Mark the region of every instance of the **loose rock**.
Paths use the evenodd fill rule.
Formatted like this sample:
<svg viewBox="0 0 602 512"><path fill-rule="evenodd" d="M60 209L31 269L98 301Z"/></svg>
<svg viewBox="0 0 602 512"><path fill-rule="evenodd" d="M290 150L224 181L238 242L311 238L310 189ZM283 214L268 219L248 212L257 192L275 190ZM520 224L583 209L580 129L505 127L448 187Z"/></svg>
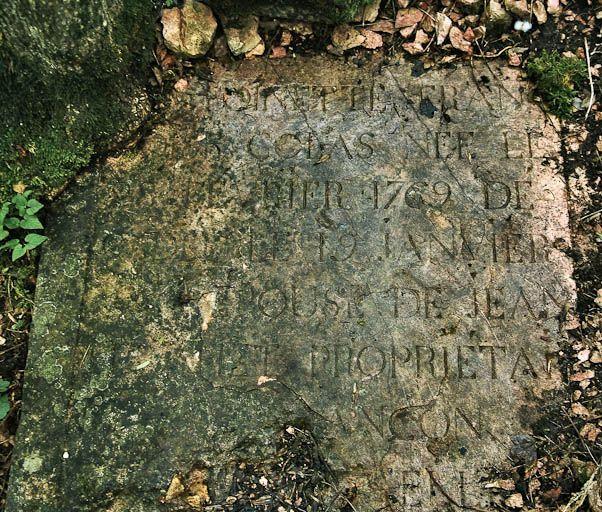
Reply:
<svg viewBox="0 0 602 512"><path fill-rule="evenodd" d="M340 51L345 51L362 45L367 38L356 29L348 25L339 25L334 30L332 36L332 41L334 48Z"/></svg>
<svg viewBox="0 0 602 512"><path fill-rule="evenodd" d="M381 0L372 0L370 3L360 8L354 19L355 22L373 23L377 19L379 11Z"/></svg>
<svg viewBox="0 0 602 512"><path fill-rule="evenodd" d="M545 24L548 18L545 6L541 0L536 0L533 4L533 12L539 24Z"/></svg>
<svg viewBox="0 0 602 512"><path fill-rule="evenodd" d="M498 33L502 32L510 26L512 21L512 17L509 12L505 10L501 3L497 0L490 0L487 4L484 13L483 18L486 27L489 32Z"/></svg>
<svg viewBox="0 0 602 512"><path fill-rule="evenodd" d="M161 22L163 26L162 32L165 44L170 50L185 57L193 58L204 56L211 47L217 27L217 22L210 8L204 4L195 0L186 0L181 8L164 9L162 13Z"/></svg>
<svg viewBox="0 0 602 512"><path fill-rule="evenodd" d="M528 4L526 0L505 0L504 4L507 10L518 17L522 19L529 19L531 12Z"/></svg>
<svg viewBox="0 0 602 512"><path fill-rule="evenodd" d="M250 58L263 55L265 51L265 45L262 39L259 44L254 48L248 52L244 53L246 58Z"/></svg>
<svg viewBox="0 0 602 512"><path fill-rule="evenodd" d="M224 19L224 30L230 51L236 56L251 52L258 48L262 40L258 32L258 26L259 22L257 17L253 16L246 16L244 17Z"/></svg>

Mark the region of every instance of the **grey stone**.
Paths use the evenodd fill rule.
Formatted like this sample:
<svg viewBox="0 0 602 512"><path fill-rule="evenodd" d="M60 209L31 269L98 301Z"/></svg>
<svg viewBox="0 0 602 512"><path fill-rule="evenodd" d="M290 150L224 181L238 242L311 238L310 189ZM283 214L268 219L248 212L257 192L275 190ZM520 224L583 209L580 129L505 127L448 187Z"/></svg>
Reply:
<svg viewBox="0 0 602 512"><path fill-rule="evenodd" d="M564 184L558 168L558 133L531 101L517 72L491 63L428 72L413 78L410 63L358 68L334 58L300 58L275 62L257 58L225 70L213 62L211 80L194 79L185 91L174 94L165 118L138 148L106 162L68 189L52 218L40 270L22 416L10 486L8 512L189 510L160 502L182 491L175 477L202 466L212 503L223 503L237 465L273 459L277 434L289 426L302 426L314 435L323 458L358 512L382 509L436 511L455 507L490 510L494 501L480 482L490 467L507 468L515 441L532 434L530 424L538 419L538 399L560 382L552 353L563 339L561 315L574 296L569 259L555 247L570 239Z"/></svg>

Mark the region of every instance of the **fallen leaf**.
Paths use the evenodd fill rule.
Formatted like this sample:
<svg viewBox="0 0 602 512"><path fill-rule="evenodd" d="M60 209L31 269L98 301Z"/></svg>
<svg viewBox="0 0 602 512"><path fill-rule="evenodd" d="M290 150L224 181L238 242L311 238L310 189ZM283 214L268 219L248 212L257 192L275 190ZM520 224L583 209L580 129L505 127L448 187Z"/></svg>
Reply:
<svg viewBox="0 0 602 512"><path fill-rule="evenodd" d="M260 376L258 379L257 384L258 386L262 386L264 384L268 382L274 381L277 379L266 376Z"/></svg>
<svg viewBox="0 0 602 512"><path fill-rule="evenodd" d="M165 496L163 500L164 502L168 502L172 501L183 494L185 490L184 486L179 475L175 475L172 479Z"/></svg>
<svg viewBox="0 0 602 512"><path fill-rule="evenodd" d="M416 29L418 25L419 24L414 24L414 25L400 29L399 33L401 37L406 39L409 38Z"/></svg>
<svg viewBox="0 0 602 512"><path fill-rule="evenodd" d="M388 20L379 20L372 24L367 28L375 32L382 32L392 34L395 32L395 27L393 22Z"/></svg>
<svg viewBox="0 0 602 512"><path fill-rule="evenodd" d="M586 423L582 428L579 433L580 437L587 440L591 442L595 442L601 431L598 427L591 423Z"/></svg>
<svg viewBox="0 0 602 512"><path fill-rule="evenodd" d="M536 0L533 4L533 12L539 24L545 24L548 18L545 6L541 0Z"/></svg>
<svg viewBox="0 0 602 512"><path fill-rule="evenodd" d="M465 53L472 54L472 46L470 42L465 39L462 31L458 28L454 26L450 30L449 36L452 46L456 49Z"/></svg>
<svg viewBox="0 0 602 512"><path fill-rule="evenodd" d="M19 194L23 194L27 188L26 185L21 182L18 183L13 185L13 187L12 187L14 192Z"/></svg>
<svg viewBox="0 0 602 512"><path fill-rule="evenodd" d="M592 370L587 370L585 371L576 373L570 376L570 381L575 382L580 382L580 381L592 379L596 373Z"/></svg>
<svg viewBox="0 0 602 512"><path fill-rule="evenodd" d="M416 8L411 8L398 10L395 21L395 28L400 29L410 27L417 24L422 20L424 16L423 12Z"/></svg>
<svg viewBox="0 0 602 512"><path fill-rule="evenodd" d="M510 50L508 52L508 61L510 66L514 66L516 67L520 66L522 62L521 59L520 55L514 51Z"/></svg>
<svg viewBox="0 0 602 512"><path fill-rule="evenodd" d="M430 39L430 38L426 32L421 29L419 29L416 33L415 39L414 42L417 43L424 45L429 43Z"/></svg>
<svg viewBox="0 0 602 512"><path fill-rule="evenodd" d="M362 46L368 49L375 49L379 48L383 46L383 39L381 35L371 30L367 29L361 29L360 32L365 38L364 43L363 41Z"/></svg>
<svg viewBox="0 0 602 512"><path fill-rule="evenodd" d="M513 480L509 479L504 479L500 480L497 480L486 484L485 487L488 488L496 488L505 490L510 491L515 489L515 484Z"/></svg>
<svg viewBox="0 0 602 512"><path fill-rule="evenodd" d="M292 40L292 33L288 30L284 29L282 33L280 39L280 46L288 46L291 44Z"/></svg>
<svg viewBox="0 0 602 512"><path fill-rule="evenodd" d="M413 55L419 54L424 52L424 47L419 43L412 42L409 42L402 44L402 48L410 54Z"/></svg>
<svg viewBox="0 0 602 512"><path fill-rule="evenodd" d="M557 501L561 494L561 490L560 486L555 488L551 489L542 493L543 498L548 501L551 502Z"/></svg>
<svg viewBox="0 0 602 512"><path fill-rule="evenodd" d="M437 45L442 45L446 39L452 26L452 22L450 18L444 14L439 11L436 16L436 23L435 27L437 38Z"/></svg>
<svg viewBox="0 0 602 512"><path fill-rule="evenodd" d="M561 11L560 2L559 0L548 0L547 3L547 12L550 14L555 15L560 14Z"/></svg>
<svg viewBox="0 0 602 512"><path fill-rule="evenodd" d="M519 493L514 493L503 502L509 507L519 509L523 507L524 502L523 501L522 495Z"/></svg>
<svg viewBox="0 0 602 512"><path fill-rule="evenodd" d="M272 51L270 55L270 58L281 58L286 57L287 53L286 49L282 46L277 46L272 48Z"/></svg>
<svg viewBox="0 0 602 512"><path fill-rule="evenodd" d="M580 403L573 403L571 407L571 409L572 413L578 416L587 417L591 414L590 413L588 409Z"/></svg>

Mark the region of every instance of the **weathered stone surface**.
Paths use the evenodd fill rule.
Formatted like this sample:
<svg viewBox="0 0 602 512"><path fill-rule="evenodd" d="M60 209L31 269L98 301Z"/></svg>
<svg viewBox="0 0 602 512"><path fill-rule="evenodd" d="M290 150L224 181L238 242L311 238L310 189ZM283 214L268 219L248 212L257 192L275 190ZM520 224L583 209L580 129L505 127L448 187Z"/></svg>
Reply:
<svg viewBox="0 0 602 512"><path fill-rule="evenodd" d="M211 81L193 80L185 91L175 94L164 124L157 126L140 149L109 161L70 189L58 209L42 261L23 409L9 499L9 512L58 510L152 512L171 510L164 497L178 495L178 476L203 467L202 494L219 503L224 498L236 464L264 460L273 454L275 434L289 425L302 425L312 431L341 488L357 486L353 507L359 512L379 509L437 511L459 506L473 510L491 510L490 498L479 482L487 468L532 457L531 424L538 419L537 398L559 383L551 354L562 338L562 313L574 295L568 259L556 248L569 242L564 186L558 167L558 136L539 109L529 101L517 73L491 63L430 72L415 78L408 63L382 68L354 67L334 59L248 61L231 70L214 66Z"/></svg>

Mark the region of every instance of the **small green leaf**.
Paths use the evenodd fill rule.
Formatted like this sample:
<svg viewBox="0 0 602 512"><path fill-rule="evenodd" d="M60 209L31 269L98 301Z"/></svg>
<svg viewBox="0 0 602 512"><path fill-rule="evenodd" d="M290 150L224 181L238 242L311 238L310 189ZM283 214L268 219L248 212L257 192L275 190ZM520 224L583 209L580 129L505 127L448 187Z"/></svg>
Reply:
<svg viewBox="0 0 602 512"><path fill-rule="evenodd" d="M26 215L24 219L20 222L20 228L28 230L43 229L43 226L37 217L33 216L30 216Z"/></svg>
<svg viewBox="0 0 602 512"><path fill-rule="evenodd" d="M26 244L25 247L26 250L31 250L37 247L49 238L45 237L47 236L40 235L36 233L31 233L26 236L25 239Z"/></svg>
<svg viewBox="0 0 602 512"><path fill-rule="evenodd" d="M9 236L9 232L4 230L1 227L0 230L0 242Z"/></svg>
<svg viewBox="0 0 602 512"><path fill-rule="evenodd" d="M0 393L5 393L8 389L10 385L10 381L4 380L0 380Z"/></svg>
<svg viewBox="0 0 602 512"><path fill-rule="evenodd" d="M41 203L34 199L30 199L27 203L27 207L26 212L29 215L33 215L39 211L44 207Z"/></svg>
<svg viewBox="0 0 602 512"><path fill-rule="evenodd" d="M15 217L10 217L4 220L4 226L9 229L15 229L19 227L20 223L19 219Z"/></svg>
<svg viewBox="0 0 602 512"><path fill-rule="evenodd" d="M16 194L12 199L12 203L18 207L18 208L25 207L27 203L27 198L21 194Z"/></svg>
<svg viewBox="0 0 602 512"><path fill-rule="evenodd" d="M4 245L0 246L0 249L9 248L9 249L13 249L18 243L19 245L19 240L17 239L12 239L7 242Z"/></svg>
<svg viewBox="0 0 602 512"><path fill-rule="evenodd" d="M8 395L5 394L0 396L0 421L5 419L8 414L10 411L10 405Z"/></svg>
<svg viewBox="0 0 602 512"><path fill-rule="evenodd" d="M14 248L12 252L12 260L13 262L19 259L25 255L27 251L26 250L24 246L19 243Z"/></svg>
<svg viewBox="0 0 602 512"><path fill-rule="evenodd" d="M8 214L9 210L9 206L8 203L5 203L0 210L0 227L3 226L4 222L5 219Z"/></svg>

